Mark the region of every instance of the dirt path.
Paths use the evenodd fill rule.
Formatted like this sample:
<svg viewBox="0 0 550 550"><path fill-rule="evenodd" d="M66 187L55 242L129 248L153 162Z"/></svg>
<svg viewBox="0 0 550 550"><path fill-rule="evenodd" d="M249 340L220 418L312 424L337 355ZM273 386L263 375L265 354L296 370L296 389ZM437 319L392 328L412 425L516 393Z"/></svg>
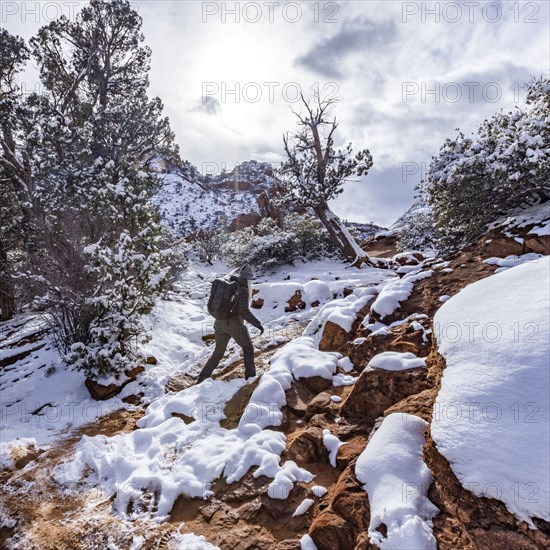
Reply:
<svg viewBox="0 0 550 550"><path fill-rule="evenodd" d="M113 501L116 496L110 497L100 490L81 483L69 487L60 484L54 479L55 467L73 457L76 446L83 436L104 435L110 437L135 430L137 421L144 415L145 408L137 406L130 410L122 409L101 417L59 440L46 451L39 454L32 451L22 455L14 468L0 472L0 548L17 548L33 550L80 550L113 548L130 549L134 543L141 542L140 550L170 548L173 534L181 531L202 534L214 544L213 534L229 521L236 533L272 540L285 531L277 520L267 518L264 511L256 522L250 522L250 517L234 511L265 494L270 479L254 480L249 472L240 483L227 486L222 483L216 486L217 495L208 501L180 498L177 502L169 522L161 525L150 519L142 519L132 522L124 521L113 514ZM268 347L269 338L258 339L255 343L265 348L255 353L258 375L268 370L270 359L278 349L303 332L303 324L293 320L285 332L285 340ZM241 359L215 372L214 378L229 380L243 376L244 367ZM177 392L196 382L189 375L184 374L171 378L166 387L166 392ZM235 523L226 518L238 518Z"/></svg>

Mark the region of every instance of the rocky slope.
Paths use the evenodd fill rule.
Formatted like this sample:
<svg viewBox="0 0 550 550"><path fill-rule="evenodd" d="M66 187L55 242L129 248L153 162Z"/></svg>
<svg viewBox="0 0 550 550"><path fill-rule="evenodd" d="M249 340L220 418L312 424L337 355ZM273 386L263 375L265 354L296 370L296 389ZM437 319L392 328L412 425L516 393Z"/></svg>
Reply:
<svg viewBox="0 0 550 550"><path fill-rule="evenodd" d="M376 240L377 257L386 249L401 282L398 307L388 313L383 301L393 297L387 288L378 294L360 296L351 306L352 318L348 325L332 310L316 333L321 351L341 353L337 377L356 376L354 385L339 385L319 376L295 379L286 391L281 425L272 429L284 433L287 442L280 461L292 461L316 476L313 482L296 482L284 501L267 496L271 479L249 470L239 482L230 483L222 476L211 485L213 495L207 499L178 497L167 522L160 524L141 518L134 522L132 530L112 513L113 501L83 485L62 493L50 474L71 453L81 435L131 433L144 412L137 406L134 412L116 412L80 429L66 444L38 461L35 455L27 455L1 475L0 542L22 548L107 548L186 548L176 544L180 533L193 532L224 550L298 550L305 534L319 550L359 550L376 548L368 532L374 506L357 475L357 462L385 418L395 413L413 415L427 423L422 457L434 477L425 496L439 511L433 519L433 535L439 549L547 548L550 544L550 525L543 518L533 518L538 530L517 519L498 499L477 496L462 485L433 440L430 428L434 405L446 366L433 335L433 317L443 302L469 284L489 276L506 265L514 265L514 258L495 261L511 254L550 254L550 237L538 230L548 219L519 218L502 222L478 243L443 262L414 253L394 256L390 236ZM224 428L235 427L247 409L260 378L254 384L243 386L224 406ZM408 354L424 361L409 368L372 368L372 360L384 352ZM238 361L214 376L228 381L242 375L242 362ZM325 487L304 514L291 515L312 493L313 485ZM41 504L20 503L31 480L42 480L32 489ZM290 313L304 307L304 296L297 293L289 298L285 309ZM183 378L169 383L166 391L177 392L190 383ZM375 530L382 541L393 526L381 522ZM268 363L277 347L258 353L258 359ZM341 443L337 448L328 443L326 430ZM287 337L292 339L304 328L297 326ZM255 300L257 309L268 307L265 301ZM339 299L355 296L350 288ZM185 422L193 422L193 417L180 417Z"/></svg>
<svg viewBox="0 0 550 550"><path fill-rule="evenodd" d="M202 231L206 232L223 228L233 231L257 224L262 218L269 217L277 220L288 211L278 206L277 199L280 194L280 184L275 175L271 164L252 160L238 165L229 172L223 171L219 174L202 174L187 161L178 166L157 158L155 167L164 183L163 187L155 199L164 222L180 235L189 236ZM348 223L348 227L353 227L360 239L367 239L382 228L374 224ZM300 213L305 211L301 209L293 209Z"/></svg>

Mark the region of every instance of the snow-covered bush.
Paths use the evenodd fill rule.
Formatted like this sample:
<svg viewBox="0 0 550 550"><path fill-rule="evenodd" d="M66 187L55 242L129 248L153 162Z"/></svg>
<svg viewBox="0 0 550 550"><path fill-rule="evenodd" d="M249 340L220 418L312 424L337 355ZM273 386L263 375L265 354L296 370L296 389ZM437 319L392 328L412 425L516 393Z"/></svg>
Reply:
<svg viewBox="0 0 550 550"><path fill-rule="evenodd" d="M271 268L281 265L290 264L299 259L307 260L323 258L335 254L335 248L328 234L322 227L319 221L309 215L299 215L294 213L287 216L284 220L284 229L280 228L272 218L264 218L256 227L248 227L236 232L224 235L221 250L221 256L232 266L249 264L259 268Z"/></svg>
<svg viewBox="0 0 550 550"><path fill-rule="evenodd" d="M463 247L483 234L487 224L521 206L546 201L550 196L550 80L547 75L530 81L527 91L526 107L507 113L498 113L480 125L475 135L467 137L460 131L455 139L447 139L437 155L431 161L426 187L429 203L432 207L438 234L438 243L443 250L450 251Z"/></svg>
<svg viewBox="0 0 550 550"><path fill-rule="evenodd" d="M212 265L215 260L220 258L220 248L224 239L221 234L214 231L201 231L194 235L194 239L189 245L189 255L198 261Z"/></svg>
<svg viewBox="0 0 550 550"><path fill-rule="evenodd" d="M296 213L292 213L284 218L284 227L285 231L294 233L296 241L296 250L299 255L298 257L307 260L312 260L337 256L337 249L328 232L316 216L308 215L300 215Z"/></svg>
<svg viewBox="0 0 550 550"><path fill-rule="evenodd" d="M86 247L84 251L89 258L88 270L95 276L96 284L95 292L84 300L85 305L93 312L86 340L73 343L65 358L69 364L85 371L88 376L95 377L129 369L141 363L143 358L139 351L138 344L147 342L148 338L141 320L142 315L150 312L155 302L155 297L167 286L169 269L167 260L171 254L171 250L160 250L153 237L147 245L144 240L150 237L147 231L133 238L127 231L123 231L114 246L102 246L101 242Z"/></svg>
<svg viewBox="0 0 550 550"><path fill-rule="evenodd" d="M397 238L397 249L401 252L405 251L418 250L424 252L434 250L436 238L433 226L434 222L431 210L428 206L417 210L414 216L412 216L398 229Z"/></svg>

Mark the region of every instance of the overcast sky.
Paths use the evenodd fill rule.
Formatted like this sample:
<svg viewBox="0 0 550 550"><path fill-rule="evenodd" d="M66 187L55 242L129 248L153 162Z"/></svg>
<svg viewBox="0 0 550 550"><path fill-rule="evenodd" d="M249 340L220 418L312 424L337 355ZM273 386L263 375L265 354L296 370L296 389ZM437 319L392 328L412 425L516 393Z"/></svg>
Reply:
<svg viewBox="0 0 550 550"><path fill-rule="evenodd" d="M238 163L252 159L278 164L282 159L282 133L294 129L298 86L312 97L313 89L342 98L333 110L340 124L336 138L339 145L351 141L356 149L368 147L374 156L374 167L364 179L346 184L346 191L331 205L341 217L354 221L370 221L389 226L410 205L421 174L446 137L454 136L456 127L468 133L493 112L523 104L523 84L534 75L550 72L549 1L447 1L431 2L384 1L214 2L138 0L134 4L143 18L143 29L147 43L152 49L151 93L162 97L183 156L204 172L231 169ZM73 1L15 2L1 1L2 26L27 39L59 13L73 15L80 3ZM26 86L33 90L35 76L28 72Z"/></svg>

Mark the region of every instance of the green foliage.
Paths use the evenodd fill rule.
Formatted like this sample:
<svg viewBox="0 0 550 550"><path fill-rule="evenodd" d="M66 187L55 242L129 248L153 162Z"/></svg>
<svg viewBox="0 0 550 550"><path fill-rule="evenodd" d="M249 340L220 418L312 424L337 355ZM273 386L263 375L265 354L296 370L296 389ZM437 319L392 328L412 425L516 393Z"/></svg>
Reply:
<svg viewBox="0 0 550 550"><path fill-rule="evenodd" d="M272 218L265 218L255 227L247 227L242 230L222 236L222 244L220 250L221 259L226 260L228 264L235 267L245 264L251 265L259 269L268 269L282 265L291 264L297 260L312 260L328 257L335 254L334 246L327 232L322 228L321 224L316 218L309 215L299 215L294 213L285 217L283 230L278 226Z"/></svg>
<svg viewBox="0 0 550 550"><path fill-rule="evenodd" d="M78 368L83 368L90 377L114 373L140 362L138 344L146 336L139 317L149 311L155 299L169 281L170 250L165 250L166 239L150 199L162 183L148 164L159 154L171 158L179 158L168 119L162 116L163 106L160 99L147 97L148 75L151 51L143 44L140 16L126 0L91 0L71 22L63 16L42 28L29 44L46 94L13 99L8 108L1 102L2 128L1 174L9 184L20 212L29 230L25 245L27 260L25 268L26 288L48 309L58 346L67 352L66 360ZM17 51L17 40L11 37L12 50Z"/></svg>
<svg viewBox="0 0 550 550"><path fill-rule="evenodd" d="M410 218L405 221L398 231L398 236L396 245L398 250L401 252L411 251L434 252L436 248L435 243L436 241L434 229L434 222L431 210L428 206L416 210Z"/></svg>
<svg viewBox="0 0 550 550"><path fill-rule="evenodd" d="M437 157L433 157L424 191L432 209L437 230L438 246L444 251L452 251L467 245L482 235L488 224L520 207L547 200L550 195L550 79L543 76L528 83L526 108L507 113L498 113L480 125L475 135L467 137L460 131L455 139L447 139L441 148Z"/></svg>

